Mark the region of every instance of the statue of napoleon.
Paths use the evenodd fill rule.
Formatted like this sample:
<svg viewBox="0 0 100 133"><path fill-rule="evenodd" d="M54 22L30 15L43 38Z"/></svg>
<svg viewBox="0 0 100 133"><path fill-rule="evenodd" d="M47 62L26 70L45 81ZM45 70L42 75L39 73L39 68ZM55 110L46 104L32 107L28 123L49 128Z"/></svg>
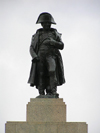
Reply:
<svg viewBox="0 0 100 133"><path fill-rule="evenodd" d="M29 80L28 81L32 87L36 86L36 87L38 90L40 95L37 97L48 97L53 96L56 98L60 97L59 96L59 94L57 92L57 86L59 86L65 83L64 72L63 64L61 55L59 50L61 50L64 48L64 44L61 39L61 34L57 32L57 30L53 28L51 28L51 24L56 24L51 14L46 12L44 12L40 14L37 20L36 24L41 24L42 28L38 29L34 35L33 34L32 39L30 47L30 53L32 57L32 63Z"/></svg>

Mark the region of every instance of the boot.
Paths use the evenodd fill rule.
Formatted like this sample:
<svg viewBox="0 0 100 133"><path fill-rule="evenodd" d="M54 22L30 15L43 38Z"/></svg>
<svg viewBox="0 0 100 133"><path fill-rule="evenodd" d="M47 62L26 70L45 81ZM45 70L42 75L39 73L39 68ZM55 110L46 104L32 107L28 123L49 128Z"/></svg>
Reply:
<svg viewBox="0 0 100 133"><path fill-rule="evenodd" d="M57 98L59 98L59 94L57 92L57 87L53 87L55 88L52 88L52 95L53 95Z"/></svg>
<svg viewBox="0 0 100 133"><path fill-rule="evenodd" d="M46 92L47 94L45 95L51 95L52 93L50 86L47 86Z"/></svg>
<svg viewBox="0 0 100 133"><path fill-rule="evenodd" d="M39 94L41 95L45 95L45 93L43 89L39 89Z"/></svg>

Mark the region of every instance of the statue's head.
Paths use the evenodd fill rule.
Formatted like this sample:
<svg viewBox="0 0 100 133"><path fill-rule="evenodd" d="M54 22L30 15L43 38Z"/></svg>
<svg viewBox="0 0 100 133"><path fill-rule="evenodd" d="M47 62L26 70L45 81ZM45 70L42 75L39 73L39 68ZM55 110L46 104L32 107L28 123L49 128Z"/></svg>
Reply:
<svg viewBox="0 0 100 133"><path fill-rule="evenodd" d="M40 23L44 23L47 22L51 24L56 24L54 20L54 19L50 13L44 12L40 14L37 20L36 24Z"/></svg>

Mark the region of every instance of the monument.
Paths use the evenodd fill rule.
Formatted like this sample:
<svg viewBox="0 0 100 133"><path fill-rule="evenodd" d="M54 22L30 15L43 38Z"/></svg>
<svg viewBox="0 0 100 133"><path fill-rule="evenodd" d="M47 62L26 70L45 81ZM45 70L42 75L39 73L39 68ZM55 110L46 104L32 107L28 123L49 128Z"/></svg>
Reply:
<svg viewBox="0 0 100 133"><path fill-rule="evenodd" d="M40 96L38 97L45 97L45 90L46 92L46 97L58 97L59 95L57 92L57 86L62 85L65 81L64 75L63 64L62 58L59 50L61 50L64 48L64 44L61 39L61 34L57 32L57 30L53 28L51 28L51 24L56 24L51 14L44 12L45 13L41 13L38 18L36 24L41 23L41 24L43 28L37 30L36 32L37 33L33 35L32 38L30 49L30 53L32 57L32 65L29 78L28 83L30 83L30 86L36 86L36 87L39 91Z"/></svg>
<svg viewBox="0 0 100 133"><path fill-rule="evenodd" d="M56 29L52 28L51 29L51 24L56 24L51 14L46 12L42 12L39 16L36 23L41 23L42 27L42 28L37 30L35 34L32 37L32 39L30 47L30 53L32 57L32 64L29 78L28 83L33 87L35 86L38 90L40 95L35 98L31 98L29 103L27 105L26 117L26 121L24 122L7 122L5 128L5 133L87 133L87 124L84 122L65 122L67 121L66 116L67 118L66 111L66 106L62 98L59 98L59 94L57 92L57 86L59 86L65 83L64 72L64 70L62 58L59 50L62 50L64 47L64 43L62 42L61 35Z"/></svg>

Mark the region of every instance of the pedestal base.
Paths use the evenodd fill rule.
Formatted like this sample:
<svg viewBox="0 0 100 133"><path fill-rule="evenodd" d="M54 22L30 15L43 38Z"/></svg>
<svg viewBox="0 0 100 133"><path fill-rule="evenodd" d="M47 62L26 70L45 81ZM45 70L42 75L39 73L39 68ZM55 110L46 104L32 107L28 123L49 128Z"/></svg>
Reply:
<svg viewBox="0 0 100 133"><path fill-rule="evenodd" d="M56 98L32 98L28 104L27 107L27 118L26 122L7 122L6 124L5 133L87 133L87 124L84 122L66 122L66 106L62 99Z"/></svg>
<svg viewBox="0 0 100 133"><path fill-rule="evenodd" d="M87 124L84 122L42 122L40 123L36 122L38 123L32 122L7 122L6 125L6 133L87 133Z"/></svg>

